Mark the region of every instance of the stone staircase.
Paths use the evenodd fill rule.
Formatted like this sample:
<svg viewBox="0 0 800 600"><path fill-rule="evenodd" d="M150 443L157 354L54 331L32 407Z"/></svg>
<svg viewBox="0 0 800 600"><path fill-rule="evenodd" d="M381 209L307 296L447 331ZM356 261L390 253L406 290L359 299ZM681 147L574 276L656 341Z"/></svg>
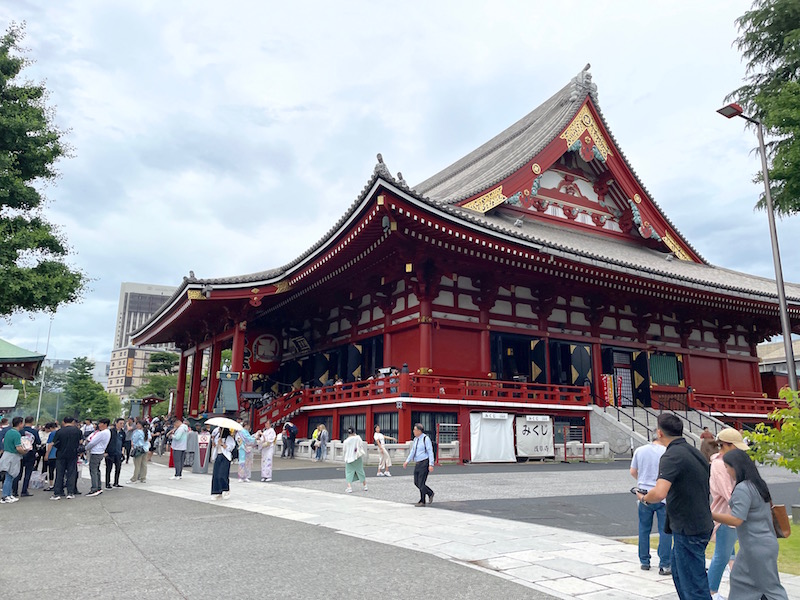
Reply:
<svg viewBox="0 0 800 600"><path fill-rule="evenodd" d="M613 452L619 456L626 455L637 447L646 443L654 438L658 416L663 412L675 414L684 423L684 438L699 449L701 443L700 436L704 427L708 427L710 432L715 435L722 429L729 426L719 420L695 409L681 410L658 410L641 407L611 407L601 408L593 405L592 426L592 438L594 442L608 442Z"/></svg>

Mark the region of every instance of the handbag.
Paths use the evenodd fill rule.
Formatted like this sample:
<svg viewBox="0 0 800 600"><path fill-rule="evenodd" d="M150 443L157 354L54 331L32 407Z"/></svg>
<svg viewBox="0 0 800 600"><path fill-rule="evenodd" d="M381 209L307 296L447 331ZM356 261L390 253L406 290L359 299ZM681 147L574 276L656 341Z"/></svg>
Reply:
<svg viewBox="0 0 800 600"><path fill-rule="evenodd" d="M362 458L362 457L366 455L366 453L363 448L363 447L360 443L357 448L356 455L356 459Z"/></svg>
<svg viewBox="0 0 800 600"><path fill-rule="evenodd" d="M790 523L785 505L777 505L771 504L771 509L774 529L777 538L788 538L791 533L791 528Z"/></svg>

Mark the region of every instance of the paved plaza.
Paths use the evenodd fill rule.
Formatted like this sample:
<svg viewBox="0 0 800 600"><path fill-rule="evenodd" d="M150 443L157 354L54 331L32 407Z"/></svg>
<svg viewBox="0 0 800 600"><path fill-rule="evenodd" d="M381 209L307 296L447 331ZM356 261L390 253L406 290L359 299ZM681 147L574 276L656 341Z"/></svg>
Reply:
<svg viewBox="0 0 800 600"><path fill-rule="evenodd" d="M628 600L677 598L671 578L640 570L636 547L602 536L512 518L496 518L458 509L459 503L511 501L540 494L542 499L581 495L591 498L617 497L619 486L630 486L626 469L612 466L544 466L451 467L435 473L428 481L437 492L435 504L423 509L410 505L417 498L410 476L404 476L401 465L394 478L368 478L369 491L345 495L341 467L276 459L275 483L239 483L233 473L230 500L211 500L210 476L187 473L181 482L168 480L172 470L159 463L150 464L147 483L109 491L99 497L49 502L44 491L0 511L2 540L18 539L17 552L6 553L0 567L0 588L10 594L47 593L63 598L78 598L102 585L105 598L211 598L227 594L245 598L276 598L314 595L355 598L480 598L493 597L539 599L566 598ZM768 475L771 485L800 486L798 477L771 470ZM782 577L791 598L800 598L800 577ZM635 506L628 497L631 519L635 519ZM629 523L629 531L636 532L635 520ZM133 465L126 465L124 474L129 476Z"/></svg>

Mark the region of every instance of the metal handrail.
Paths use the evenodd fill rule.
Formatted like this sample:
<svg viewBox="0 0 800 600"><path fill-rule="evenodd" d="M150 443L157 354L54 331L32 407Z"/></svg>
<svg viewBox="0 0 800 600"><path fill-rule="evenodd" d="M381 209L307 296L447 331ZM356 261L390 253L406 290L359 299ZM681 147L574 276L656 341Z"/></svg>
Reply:
<svg viewBox="0 0 800 600"><path fill-rule="evenodd" d="M605 405L603 408L604 412L608 413L610 408L616 409L616 415L618 422L623 423L621 416L624 416L631 421L630 430L635 431L634 423L638 424L648 432L648 438L652 436L655 428L650 426L649 421L649 412L646 418L647 424L643 423L631 415L622 412L618 406L614 405Z"/></svg>
<svg viewBox="0 0 800 600"><path fill-rule="evenodd" d="M681 411L685 413L685 419L691 424L699 426L701 430L706 426L702 424L704 416L708 422L716 427L721 419L716 419L704 414L690 405L687 398L687 400L682 400L680 394L674 394L669 401L676 401L683 407ZM722 416L727 418L731 418L729 416L702 401L695 398L695 401L707 408L709 413L713 410ZM690 411L698 416L699 420L699 424L689 418L689 413ZM671 408L666 408L670 413L671 412L677 416L677 411Z"/></svg>

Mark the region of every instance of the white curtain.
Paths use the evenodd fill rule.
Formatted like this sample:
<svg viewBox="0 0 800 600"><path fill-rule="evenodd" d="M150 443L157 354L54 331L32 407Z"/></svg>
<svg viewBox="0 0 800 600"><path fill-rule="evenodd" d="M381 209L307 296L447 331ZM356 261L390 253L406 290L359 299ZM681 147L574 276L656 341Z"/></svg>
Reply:
<svg viewBox="0 0 800 600"><path fill-rule="evenodd" d="M498 413L493 414L494 418L484 418L484 413L470 413L471 457L471 462L516 462L514 447L513 415L505 414L503 418L498 418Z"/></svg>

